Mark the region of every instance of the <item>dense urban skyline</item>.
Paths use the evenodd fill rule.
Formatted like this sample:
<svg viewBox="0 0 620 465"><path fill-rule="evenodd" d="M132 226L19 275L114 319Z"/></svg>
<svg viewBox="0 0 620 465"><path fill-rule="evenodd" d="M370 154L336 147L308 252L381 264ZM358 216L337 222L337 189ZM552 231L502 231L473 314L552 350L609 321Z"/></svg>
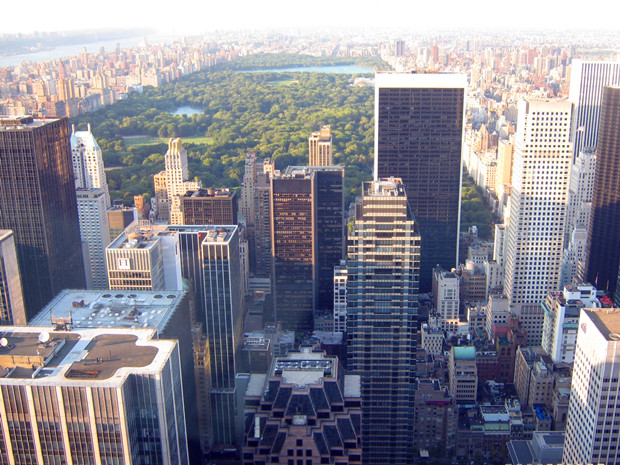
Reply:
<svg viewBox="0 0 620 465"><path fill-rule="evenodd" d="M602 204L588 186L616 193L619 187L598 178L620 155L617 140L619 79L602 83L583 73L583 87L602 94L599 148L573 155L575 106L568 89L577 80L579 60L617 58L617 39L536 36L391 36L248 34L188 37L169 45L113 46L0 70L0 226L16 228L15 237L1 230L0 311L8 325L0 328L0 415L0 462L47 463L47 456L142 463L195 464L215 461L219 464L356 465L426 465L558 463L570 461L615 463L617 419L593 420L593 406L609 418L617 399L620 313L598 282L584 283L586 268L600 268L584 250L588 227L599 234L601 244L612 236L585 214ZM21 276L26 292L32 267L24 246L24 226L56 230L34 215L55 219L61 215L44 201L64 199L63 209L80 219L63 236L106 259L91 275L108 284L76 283L74 289L45 294L37 308L27 310L29 328L7 326L18 323L11 279ZM316 14L318 29L339 21L364 26L374 5L346 2L326 11L304 3L290 10L280 1L248 7L235 23L240 28L249 14L264 28L300 12ZM435 25L423 6L376 10L375 26L384 22ZM491 4L451 9L472 27L500 14ZM329 156L312 168L312 132L329 126ZM79 275L80 255L65 259L73 271L54 266L54 252L63 248L55 234L49 259L52 277ZM223 219L190 225L190 193L203 219L218 198ZM319 65L332 74L292 72L286 75L240 72L294 66ZM574 11L526 5L537 17L555 23ZM167 16L169 27L193 26L182 3ZM116 393L101 397L112 373L129 375ZM215 20L225 29L230 14L216 6L203 26ZM112 214L134 201L126 222L113 227ZM450 228L429 229L430 213L449 219ZM42 201L13 209L23 190ZM333 64L350 65L356 75L333 74ZM157 9L139 16L157 28ZM577 130L589 134L598 118L589 118ZM473 194L486 215L471 215ZM369 76L361 66L394 70ZM69 133L69 119L89 130ZM429 152L442 164L419 164ZM615 260L606 282L620 276ZM86 195L88 186L100 201L95 207ZM424 264L430 246L434 270ZM110 182L111 206L101 179ZM64 176L49 176L62 167Z"/></svg>

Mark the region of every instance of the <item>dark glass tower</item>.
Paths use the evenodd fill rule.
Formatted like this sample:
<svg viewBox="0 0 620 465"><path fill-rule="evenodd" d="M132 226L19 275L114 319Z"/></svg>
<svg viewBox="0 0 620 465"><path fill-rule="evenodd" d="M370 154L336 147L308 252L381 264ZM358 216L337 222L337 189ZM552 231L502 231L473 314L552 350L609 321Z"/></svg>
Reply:
<svg viewBox="0 0 620 465"><path fill-rule="evenodd" d="M272 274L276 318L282 322L284 328L302 333L313 330L313 310L333 310L333 268L340 263L344 251L343 206L344 171L342 167L288 167L284 175L273 177L272 182L271 207L272 227Z"/></svg>
<svg viewBox="0 0 620 465"><path fill-rule="evenodd" d="M347 331L348 373L361 376L363 449L363 464L414 464L413 434L414 428L414 383L416 375L416 355L420 244L420 238L408 205L405 190L400 179L391 179L364 183L362 201L356 205L356 217L348 236L347 270Z"/></svg>
<svg viewBox="0 0 620 465"><path fill-rule="evenodd" d="M613 295L616 289L620 256L620 86L604 87L603 93L600 123L598 133L598 146L590 227L588 233L587 266L587 279L599 289L605 290Z"/></svg>
<svg viewBox="0 0 620 465"><path fill-rule="evenodd" d="M438 265L449 270L457 265L462 168L461 163L466 79L465 75L433 74L380 74L376 74L375 96L375 179L393 176L401 178L405 186L411 210L419 225L422 242L420 278L420 290L427 293L432 287L432 269Z"/></svg>
<svg viewBox="0 0 620 465"><path fill-rule="evenodd" d="M67 118L42 120L29 117L0 117L0 229L10 229L14 231L19 260L27 317L32 317L55 295L64 288L85 288L85 282L70 142L70 131Z"/></svg>

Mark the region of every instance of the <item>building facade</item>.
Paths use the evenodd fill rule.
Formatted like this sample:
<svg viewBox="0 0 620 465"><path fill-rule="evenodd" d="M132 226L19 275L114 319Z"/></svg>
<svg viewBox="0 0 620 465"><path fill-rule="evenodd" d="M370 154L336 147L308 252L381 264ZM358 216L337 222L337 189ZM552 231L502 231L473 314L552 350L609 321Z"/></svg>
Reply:
<svg viewBox="0 0 620 465"><path fill-rule="evenodd" d="M211 447L218 450L236 448L237 442L235 411L235 378L240 369L240 358L243 339L243 299L241 273L239 258L239 229L235 226L223 226L209 230L202 243L204 291L205 295L205 333L209 347L210 364L210 382L209 397L212 419L212 427L213 433Z"/></svg>
<svg viewBox="0 0 620 465"><path fill-rule="evenodd" d="M317 465L327 463L350 465L362 463L361 397L359 376L345 374L337 358L304 347L297 351L290 351L287 356L277 358L266 375L252 374L245 397L245 419L243 457L242 465L257 465L263 463L302 463L306 465Z"/></svg>
<svg viewBox="0 0 620 465"><path fill-rule="evenodd" d="M98 188L76 190L77 206L81 238L84 244L84 264L86 275L86 287L90 289L106 289L108 284L105 253L105 249L109 242L110 233L108 223L108 213L106 203L106 190Z"/></svg>
<svg viewBox="0 0 620 465"><path fill-rule="evenodd" d="M517 128L513 170L510 219L506 231L506 236L504 291L508 298L512 309L520 316L537 312L548 291L557 289L559 284L568 198L568 182L572 160L572 144L570 140L571 115L572 105L566 101L540 100L533 99L519 101L519 119Z"/></svg>
<svg viewBox="0 0 620 465"><path fill-rule="evenodd" d="M309 137L309 166L332 166L332 140L331 129L329 125L325 125L318 131L313 132Z"/></svg>
<svg viewBox="0 0 620 465"><path fill-rule="evenodd" d="M60 290L66 288L83 288L85 282L74 179L71 158L70 131L67 119L52 119L42 120L27 117L0 118L0 221L0 228L13 230L17 249L27 316L32 317Z"/></svg>
<svg viewBox="0 0 620 465"><path fill-rule="evenodd" d="M89 329L55 332L53 327L2 327L3 345L0 349L0 365L3 373L0 379L0 410L5 421L0 425L1 459L4 463L158 463L164 465L189 464L178 346L176 340L154 340L155 329Z"/></svg>
<svg viewBox="0 0 620 465"><path fill-rule="evenodd" d="M620 202L620 86L618 87L606 87L603 92L601 114L598 138L597 162L592 203L591 221L588 233L587 254L587 279L599 289L606 291L611 295L615 292L620 260L620 210L618 206Z"/></svg>
<svg viewBox="0 0 620 465"><path fill-rule="evenodd" d="M466 76L443 74L399 74L377 73L375 88L375 156L374 173L375 179L393 176L401 178L407 191L408 201L419 228L422 239L422 252L420 276L420 291L425 292L431 291L432 269L438 264L448 271L457 265L459 232L462 165L461 161L464 135L464 123Z"/></svg>
<svg viewBox="0 0 620 465"><path fill-rule="evenodd" d="M617 399L620 394L620 343L618 335L620 331L620 310L616 309L582 310L580 317L567 422L563 463L591 463L614 464L620 460L620 450L617 433L620 423L620 417L617 407Z"/></svg>
<svg viewBox="0 0 620 465"><path fill-rule="evenodd" d="M571 138L574 142L574 155L577 156L585 149L595 150L598 146L599 126L603 88L607 86L620 84L620 62L588 61L573 59L571 63L569 98L575 105L574 121Z"/></svg>
<svg viewBox="0 0 620 465"><path fill-rule="evenodd" d="M27 320L22 286L16 249L14 235L12 231L8 230L0 230L0 325L25 325Z"/></svg>
<svg viewBox="0 0 620 465"><path fill-rule="evenodd" d="M217 189L213 189L209 188L186 192L182 197L181 201L182 221L182 225L232 225L237 224L237 203L236 192L227 188Z"/></svg>
<svg viewBox="0 0 620 465"><path fill-rule="evenodd" d="M363 448L364 462L368 464L407 464L413 461L413 413L411 409L414 393L415 367L418 325L418 277L420 253L420 237L408 204L404 185L400 179L391 178L362 184L362 201L356 205L356 217L349 229L347 263L347 327L348 371L361 376Z"/></svg>

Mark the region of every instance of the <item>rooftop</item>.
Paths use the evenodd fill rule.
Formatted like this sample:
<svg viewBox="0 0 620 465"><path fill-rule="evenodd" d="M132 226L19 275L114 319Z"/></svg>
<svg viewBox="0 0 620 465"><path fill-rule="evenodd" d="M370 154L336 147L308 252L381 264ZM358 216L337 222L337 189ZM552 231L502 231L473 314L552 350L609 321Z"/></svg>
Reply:
<svg viewBox="0 0 620 465"><path fill-rule="evenodd" d="M188 191L184 197L199 198L209 197L224 198L233 198L236 192L228 188L207 188L205 189L200 189L193 191Z"/></svg>
<svg viewBox="0 0 620 465"><path fill-rule="evenodd" d="M20 379L19 384L40 385L75 385L104 382L106 386L117 386L123 383L128 375L136 372L152 374L159 373L176 345L176 341L154 340L155 329L124 330L120 329L86 329L67 331L56 331L51 327L18 327L6 326L0 333L0 384L14 384L13 379Z"/></svg>
<svg viewBox="0 0 620 465"><path fill-rule="evenodd" d="M584 312L592 321L596 326L600 333L609 341L620 341L620 308L603 308L601 309L592 309L584 310Z"/></svg>
<svg viewBox="0 0 620 465"><path fill-rule="evenodd" d="M26 115L22 116L16 116L0 115L0 131L3 130L9 131L14 130L27 130L43 126L47 124L58 120L60 118L39 119L35 119L31 116Z"/></svg>
<svg viewBox="0 0 620 465"><path fill-rule="evenodd" d="M476 353L476 349L472 346L468 347L457 347L453 347L454 355L455 360L475 360Z"/></svg>
<svg viewBox="0 0 620 465"><path fill-rule="evenodd" d="M63 290L30 321L30 326L64 325L68 324L76 328L152 328L163 329L185 296L186 291L161 291L139 290L118 291L100 290Z"/></svg>
<svg viewBox="0 0 620 465"><path fill-rule="evenodd" d="M271 369L271 376L281 376L284 382L293 384L299 388L303 388L308 385L314 384L318 384L321 379L325 377L336 377L337 368L337 358L326 356L324 352L313 352L310 348L302 347L299 352L290 351L286 357L278 357L274 362Z"/></svg>

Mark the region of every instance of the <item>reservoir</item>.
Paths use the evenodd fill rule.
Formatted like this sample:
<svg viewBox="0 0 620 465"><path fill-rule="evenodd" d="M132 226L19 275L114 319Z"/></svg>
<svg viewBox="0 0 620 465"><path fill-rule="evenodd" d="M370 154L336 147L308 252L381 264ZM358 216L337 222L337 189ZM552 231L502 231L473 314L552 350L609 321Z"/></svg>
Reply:
<svg viewBox="0 0 620 465"><path fill-rule="evenodd" d="M266 69L244 70L239 72L259 73L257 72L309 72L324 73L347 74L374 74L374 69L372 68L355 65L337 65L333 66L319 66L297 67Z"/></svg>

